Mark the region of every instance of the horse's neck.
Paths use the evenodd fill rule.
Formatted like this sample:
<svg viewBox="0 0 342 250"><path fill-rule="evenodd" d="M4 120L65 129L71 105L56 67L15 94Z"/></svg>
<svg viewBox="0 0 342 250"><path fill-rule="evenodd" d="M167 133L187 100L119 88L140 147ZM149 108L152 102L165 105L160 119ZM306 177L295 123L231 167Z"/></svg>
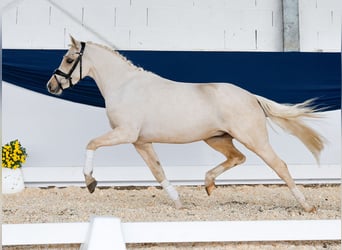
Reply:
<svg viewBox="0 0 342 250"><path fill-rule="evenodd" d="M135 73L136 69L126 61L114 52L108 50L108 49L100 47L96 45L88 45L89 51L89 58L92 65L89 74L89 76L93 78L97 84L104 98L106 98L106 93L110 93L114 91L122 85L130 76L130 75Z"/></svg>

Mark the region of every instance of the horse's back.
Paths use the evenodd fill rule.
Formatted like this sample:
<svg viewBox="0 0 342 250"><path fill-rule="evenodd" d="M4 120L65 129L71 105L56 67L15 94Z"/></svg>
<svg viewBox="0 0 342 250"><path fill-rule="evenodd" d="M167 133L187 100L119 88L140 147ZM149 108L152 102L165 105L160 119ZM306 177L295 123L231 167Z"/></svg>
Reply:
<svg viewBox="0 0 342 250"><path fill-rule="evenodd" d="M161 82L147 83L145 90L148 102L139 107L144 109L144 117L141 129L141 140L156 142L169 142L180 143L205 139L214 136L220 135L230 129L229 125L235 123L231 120L237 119L243 112L251 113L249 109L253 108L253 102L257 103L254 96L248 92L232 84L224 83L182 83L165 80L161 80Z"/></svg>

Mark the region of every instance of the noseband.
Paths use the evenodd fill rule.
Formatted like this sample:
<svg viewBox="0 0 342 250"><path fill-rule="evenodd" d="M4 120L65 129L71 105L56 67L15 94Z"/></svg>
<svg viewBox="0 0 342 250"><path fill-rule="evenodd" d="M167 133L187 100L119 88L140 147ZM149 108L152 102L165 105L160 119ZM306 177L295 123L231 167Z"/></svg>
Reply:
<svg viewBox="0 0 342 250"><path fill-rule="evenodd" d="M67 80L69 80L69 87L71 88L73 85L72 80L72 76L71 76L73 73L79 62L80 64L80 81L82 78L82 58L86 43L85 42L81 42L81 48L80 52L77 52L78 56L75 61L68 73L65 73L57 68L54 72L54 77L56 80L60 88L63 89L62 85L58 80L56 76L57 75L64 77Z"/></svg>

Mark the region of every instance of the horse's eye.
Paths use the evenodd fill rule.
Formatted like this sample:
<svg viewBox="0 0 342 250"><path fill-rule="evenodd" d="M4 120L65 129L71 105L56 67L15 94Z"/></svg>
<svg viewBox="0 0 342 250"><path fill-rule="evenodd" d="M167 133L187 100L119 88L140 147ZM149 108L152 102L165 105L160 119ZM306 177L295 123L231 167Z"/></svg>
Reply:
<svg viewBox="0 0 342 250"><path fill-rule="evenodd" d="M70 64L74 61L72 58L67 58L66 61L69 65Z"/></svg>

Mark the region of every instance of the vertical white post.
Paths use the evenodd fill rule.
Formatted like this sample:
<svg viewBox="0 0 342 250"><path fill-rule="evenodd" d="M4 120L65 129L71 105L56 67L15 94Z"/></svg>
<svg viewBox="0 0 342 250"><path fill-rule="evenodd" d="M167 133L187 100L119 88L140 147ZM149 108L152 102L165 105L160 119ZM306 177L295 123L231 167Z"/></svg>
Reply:
<svg viewBox="0 0 342 250"><path fill-rule="evenodd" d="M125 242L122 234L121 223L120 218L110 217L93 217L90 223L87 237L84 243L79 250L114 250L112 249L119 250L126 250Z"/></svg>

